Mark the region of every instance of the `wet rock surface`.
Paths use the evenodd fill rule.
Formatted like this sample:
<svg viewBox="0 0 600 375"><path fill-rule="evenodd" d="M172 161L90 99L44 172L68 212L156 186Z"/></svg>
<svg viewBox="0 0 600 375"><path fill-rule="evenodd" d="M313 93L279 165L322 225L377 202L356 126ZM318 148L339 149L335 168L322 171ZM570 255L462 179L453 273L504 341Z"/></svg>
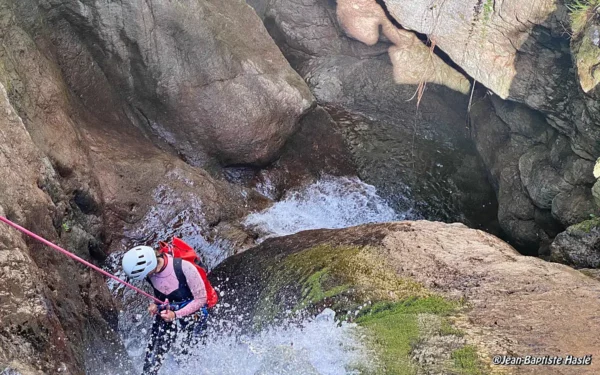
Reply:
<svg viewBox="0 0 600 375"><path fill-rule="evenodd" d="M568 267L521 255L508 245L494 236L468 228L461 224L448 224L419 221L366 225L346 229L308 231L289 236L266 240L263 244L242 254L230 258L213 271L212 276L225 293L223 302L245 307L235 313L249 313L249 322L256 321L257 316L275 317L303 301L310 306L331 306L342 316L349 307L360 305L366 297L371 301L404 299L422 293L421 289L406 286L409 279L449 298L466 299L468 307L456 323L466 334L466 339L486 355L544 355L553 351L557 353L597 354L598 339L592 327L597 324L597 295L600 290L598 281ZM594 374L598 365L592 362L592 367L576 368L543 366L545 374ZM341 286L334 270L342 263L349 267L345 272L354 283L350 285ZM543 369L525 366L510 368L515 374L533 374ZM321 280L320 293L314 293L314 280ZM297 263L297 268L284 266ZM428 349L421 348L416 353L422 353ZM234 301L244 295L243 301Z"/></svg>
<svg viewBox="0 0 600 375"><path fill-rule="evenodd" d="M115 76L101 70L107 67L118 68L112 63L101 67L91 49L105 47L80 38L95 35L91 30L76 31L67 24L71 21L80 26L89 20L77 18L89 6L76 1L53 4L29 1L0 4L0 62L1 104L4 115L0 129L2 139L0 165L6 173L0 185L0 207L8 218L91 261L100 262L113 251L121 251L134 244L149 243L170 235L191 236L208 249L211 231L219 224L234 226L248 211L265 207L269 201L257 193L215 179L206 172L183 161L166 143L156 139L131 111L130 103L116 93ZM2 311L14 311L3 315L0 363L24 373L106 374L126 371L129 364L115 330L117 323L116 307L103 279L47 248L4 227L1 231L4 255L0 259L4 281L2 288ZM281 104L288 125L273 120L269 126L286 128L269 147L255 149L263 156L250 156L255 160L271 157L294 129L299 116L312 102L306 88L307 97L291 95L291 108ZM282 72L273 72L282 85L289 88L295 73L285 65ZM99 13L85 15L92 17L114 15L113 4L95 4ZM142 100L132 90L130 100ZM118 83L128 85L128 79ZM273 44L271 50L279 53Z"/></svg>
<svg viewBox="0 0 600 375"><path fill-rule="evenodd" d="M347 13L331 2L314 1L254 1L250 3L262 17L269 32L292 65L306 81L317 99L332 116L345 139L362 179L376 186L398 211L411 213L417 216L449 220L461 220L494 232L498 231L494 212L496 204L493 191L487 182L485 170L469 138L466 119L469 83L464 76L446 64L413 34L396 28L386 17L381 6L367 7L364 16L349 5ZM425 92L417 104L421 84L426 84ZM367 26L363 28L355 26L362 23ZM379 35L380 24L384 33Z"/></svg>
<svg viewBox="0 0 600 375"><path fill-rule="evenodd" d="M62 373L80 373L85 363L85 347L88 343L87 335L97 335L96 345L113 345L115 358L122 359L121 370L128 365L118 338L114 330L115 317L112 299L101 279L89 271L74 266L72 262L2 224L0 235L0 263L3 282L0 288L0 307L3 313L0 319L2 330L0 341L0 364L14 368L23 374ZM63 235L63 218L75 211L64 198L66 193L59 183L53 169L46 164L43 154L39 151L8 98L4 87L0 85L0 108L4 114L0 128L0 163L5 169L4 177L0 183L0 214L55 242L61 242ZM94 229L81 222L75 227L80 233L81 239L72 249L88 259L88 237L93 239ZM55 187L54 194L59 194L62 198L54 199L41 189L42 181Z"/></svg>
<svg viewBox="0 0 600 375"><path fill-rule="evenodd" d="M306 186L324 176L354 176L358 173L351 154L344 140L342 132L326 110L318 106L300 121L299 130L288 141L283 149L280 157L273 163L265 168L252 171L249 175L246 185L255 189L266 196L276 200L280 199L285 192L301 186Z"/></svg>

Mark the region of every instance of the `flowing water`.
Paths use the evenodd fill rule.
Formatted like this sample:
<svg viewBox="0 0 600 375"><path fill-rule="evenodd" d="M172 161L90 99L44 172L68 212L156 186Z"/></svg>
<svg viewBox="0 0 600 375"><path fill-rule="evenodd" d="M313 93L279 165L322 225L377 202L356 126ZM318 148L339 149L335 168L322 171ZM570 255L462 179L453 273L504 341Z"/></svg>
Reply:
<svg viewBox="0 0 600 375"><path fill-rule="evenodd" d="M367 223L393 221L406 219L410 213L398 214L378 195L374 186L366 184L355 177L325 177L320 180L302 189L288 192L281 201L264 211L249 215L244 222L246 226L260 233L263 239L296 233L303 230L327 228L331 229L348 227Z"/></svg>
<svg viewBox="0 0 600 375"><path fill-rule="evenodd" d="M333 310L326 309L316 317L292 322L285 322L251 335L244 334L237 324L248 317L240 315L234 321L216 320L211 321L208 341L192 350L192 354L185 357L171 353L159 374L287 375L333 375L356 374L359 368L371 368L376 361L366 346L360 327L350 323L335 322ZM309 229L346 227L366 223L403 219L408 215L395 213L377 193L375 188L355 178L327 177L302 189L290 192L267 210L249 215L243 224L261 234L261 240L271 237L290 234ZM111 281L109 285L113 293L122 303L124 310L120 312L119 331L136 373L140 373L151 320L146 311L147 301ZM207 242L193 226L185 222L178 224L187 229L184 238L205 256L213 257L212 266L224 257L224 246ZM121 276L119 261L121 254L112 254L110 263L112 271ZM216 308L235 311L236 307L227 305Z"/></svg>

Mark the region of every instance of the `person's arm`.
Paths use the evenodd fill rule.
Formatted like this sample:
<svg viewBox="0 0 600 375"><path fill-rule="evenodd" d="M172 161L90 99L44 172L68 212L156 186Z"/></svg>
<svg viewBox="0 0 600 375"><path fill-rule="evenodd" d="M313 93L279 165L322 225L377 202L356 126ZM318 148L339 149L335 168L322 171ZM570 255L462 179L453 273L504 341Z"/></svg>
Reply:
<svg viewBox="0 0 600 375"><path fill-rule="evenodd" d="M182 270L185 276L189 288L192 293L194 300L176 312L176 317L179 318L192 314L202 308L207 302L207 295L204 283L197 268L191 263L187 261L182 261Z"/></svg>

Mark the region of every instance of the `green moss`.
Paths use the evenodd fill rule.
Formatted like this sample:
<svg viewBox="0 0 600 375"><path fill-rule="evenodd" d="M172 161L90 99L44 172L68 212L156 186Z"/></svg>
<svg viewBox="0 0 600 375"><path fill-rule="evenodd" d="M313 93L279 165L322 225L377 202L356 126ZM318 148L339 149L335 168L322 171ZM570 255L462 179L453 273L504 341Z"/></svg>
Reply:
<svg viewBox="0 0 600 375"><path fill-rule="evenodd" d="M571 230L581 231L587 233L592 232L590 231L594 229L600 227L600 218L592 218L592 219L584 221L580 223L574 225L569 228Z"/></svg>
<svg viewBox="0 0 600 375"><path fill-rule="evenodd" d="M493 14L494 8L494 0L486 0L484 4L483 5L483 18L485 23L489 22L492 12Z"/></svg>
<svg viewBox="0 0 600 375"><path fill-rule="evenodd" d="M440 335L445 336L456 336L460 337L464 336L464 332L461 330L454 327L447 319L443 319L441 323L440 330Z"/></svg>
<svg viewBox="0 0 600 375"><path fill-rule="evenodd" d="M61 227L63 232L70 232L72 227L72 223L70 221L66 221L62 223Z"/></svg>
<svg viewBox="0 0 600 375"><path fill-rule="evenodd" d="M422 285L410 279L398 277L396 270L387 263L385 257L375 247L345 246L327 244L317 246L269 261L270 266L264 268L266 282L258 299L260 301L254 317L254 322L258 328L290 312L299 311L317 312L328 306L336 311L338 319L353 320L364 329L370 346L376 351L379 366L375 369L354 369L364 375L413 375L422 370L411 358L412 351L425 335L420 325L421 314L433 314L443 319L439 331L433 334L463 336L462 332L454 328L446 317L457 312L466 305L463 301L450 301L430 291ZM453 362L445 365L449 374Z"/></svg>
<svg viewBox="0 0 600 375"><path fill-rule="evenodd" d="M598 14L598 9L600 6L600 0L572 0L567 3L567 7L570 13L571 25L573 36L576 36L583 31L590 20Z"/></svg>
<svg viewBox="0 0 600 375"><path fill-rule="evenodd" d="M471 345L467 345L462 348L452 352L451 357L454 361L454 365L453 372L460 375L483 375L488 373L487 369L483 364L478 355L476 347Z"/></svg>
<svg viewBox="0 0 600 375"><path fill-rule="evenodd" d="M324 269L316 272L307 278L305 282L305 286L303 295L304 297L302 305L316 304L326 299L334 297L350 289L351 285L347 284L337 286L333 286L329 289L325 290L325 286L330 281L329 268Z"/></svg>
<svg viewBox="0 0 600 375"><path fill-rule="evenodd" d="M318 310L327 307L334 309L342 317L350 311L354 311L368 301L388 301L393 302L413 296L425 297L430 294L423 286L409 279L399 278L394 270L382 259L377 254L376 249L368 247L320 245L288 256L277 262L267 270L269 283L263 290L255 319L266 322L283 313L283 311Z"/></svg>
<svg viewBox="0 0 600 375"><path fill-rule="evenodd" d="M363 322L360 324L368 329L372 338L372 343L376 346L379 354L379 358L382 364L381 373L386 374L416 374L417 370L417 366L411 361L410 356L412 346L419 337L419 333L417 315L413 314L392 314Z"/></svg>
<svg viewBox="0 0 600 375"><path fill-rule="evenodd" d="M449 301L439 296L431 296L424 298L412 297L396 303L384 302L379 302L375 304L370 308L362 312L356 320L358 323L367 321L391 314L413 314L428 313L442 315L447 315L457 310L460 306L459 302Z"/></svg>
<svg viewBox="0 0 600 375"><path fill-rule="evenodd" d="M418 367L411 359L410 355L415 344L421 335L419 330L418 319L419 314L427 313L445 316L456 311L460 303L449 301L437 295L424 298L411 298L395 303L378 303L362 313L356 320L359 325L367 329L371 338L372 345L376 347L381 363L380 374L408 375L418 373Z"/></svg>

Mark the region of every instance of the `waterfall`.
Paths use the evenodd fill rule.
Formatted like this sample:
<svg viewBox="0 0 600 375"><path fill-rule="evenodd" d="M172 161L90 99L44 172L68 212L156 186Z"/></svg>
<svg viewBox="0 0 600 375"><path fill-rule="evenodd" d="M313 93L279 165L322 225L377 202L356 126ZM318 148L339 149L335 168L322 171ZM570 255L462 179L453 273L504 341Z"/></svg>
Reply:
<svg viewBox="0 0 600 375"><path fill-rule="evenodd" d="M281 323L266 328L255 334L248 334L241 331L238 322L248 318L241 315L232 321L213 319L210 325L208 337L204 343L192 348L191 354L184 356L171 351L159 374L199 375L203 374L236 375L330 375L360 374L360 369L373 368L373 356L365 345L361 328L352 323L335 321L335 313L327 308L315 317ZM244 221L246 227L259 233L261 241L269 237L286 235L309 229L346 227L367 223L405 219L410 213L397 213L386 204L373 186L364 183L355 177L325 177L311 185L288 192L282 199L266 210L248 215ZM119 331L136 370L140 373L152 318L146 313L147 301L109 280L110 289L123 306L119 319ZM178 227L184 229L184 238L215 265L226 256L223 244L209 242L201 236L200 226L186 222L178 216ZM107 267L119 276L124 276L120 268L120 254L112 254ZM234 312L237 307L228 305L216 307Z"/></svg>
<svg viewBox="0 0 600 375"><path fill-rule="evenodd" d="M406 219L409 213L396 214L378 194L375 187L365 183L356 177L335 177L327 176L312 184L301 189L288 192L283 199L264 211L252 214L247 217L244 223L247 227L259 233L262 241L267 238L292 234L304 230L327 228L331 229L347 227L368 223L392 221Z"/></svg>

